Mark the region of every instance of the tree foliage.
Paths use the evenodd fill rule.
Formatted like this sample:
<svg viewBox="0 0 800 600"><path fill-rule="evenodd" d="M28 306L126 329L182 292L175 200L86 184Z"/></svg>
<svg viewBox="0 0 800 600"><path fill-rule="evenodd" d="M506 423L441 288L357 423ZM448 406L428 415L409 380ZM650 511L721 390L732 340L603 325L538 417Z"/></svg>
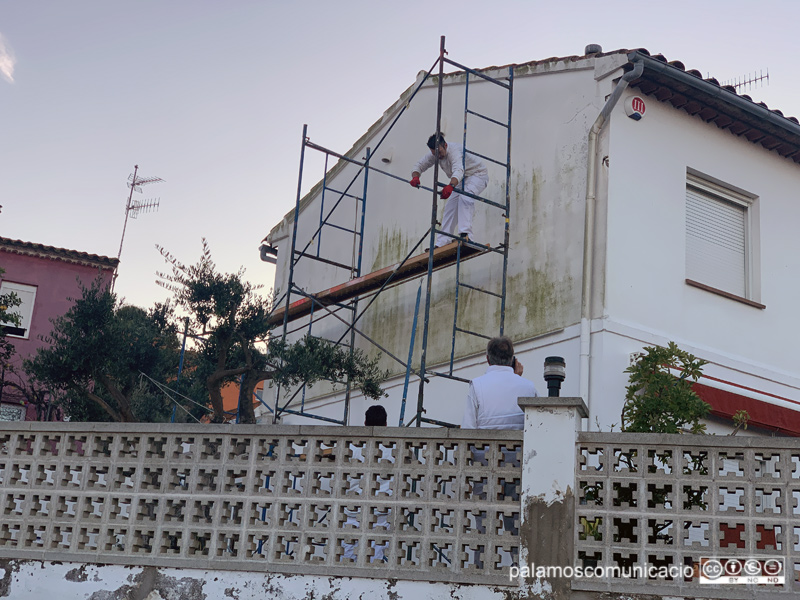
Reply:
<svg viewBox="0 0 800 600"><path fill-rule="evenodd" d="M622 412L622 430L629 432L680 433L687 427L693 433L702 433L706 426L699 421L710 412L710 405L701 400L692 389L692 384L698 380L706 362L681 349L672 341L665 347L646 347L644 355L625 371L629 376L629 383L626 389L626 399ZM680 375L674 375L670 370L679 370Z"/></svg>
<svg viewBox="0 0 800 600"><path fill-rule="evenodd" d="M52 346L40 349L33 359L26 362L26 368L39 382L61 396L65 413L74 421L162 421L169 417L171 407L142 380L141 373L162 381L174 375L177 363L178 341L169 319L170 305L157 305L149 311L134 306L118 305L114 294L109 291L101 280L97 279L89 287L81 286L82 295L64 315L53 320Z"/></svg>
<svg viewBox="0 0 800 600"><path fill-rule="evenodd" d="M308 336L294 343L271 339L269 319L272 307L272 298L263 298L258 292L260 288L245 281L243 268L233 274L218 272L207 243L203 238L201 259L194 265L184 265L162 247L157 248L171 268L171 273L158 273L159 284L172 293L174 302L189 316L191 334L205 340L198 353L207 363L196 372L204 374L206 388L213 410L212 422L221 422L225 419L221 389L224 384L241 379L241 397L249 399L241 404L240 422L255 423L252 401L254 390L260 381L271 380L283 386L310 385L322 379L342 380L348 377L370 397L376 398L384 395L380 385L386 375L377 368L378 358L370 359L359 351L350 353L329 342Z"/></svg>
<svg viewBox="0 0 800 600"><path fill-rule="evenodd" d="M742 429L747 430L749 422L751 418L749 414L746 410L738 410L732 417L734 424L734 428L730 435L734 436Z"/></svg>
<svg viewBox="0 0 800 600"><path fill-rule="evenodd" d="M310 386L321 380L340 381L349 377L352 385L361 389L365 396L375 399L382 398L385 394L380 385L389 373L381 371L378 365L381 356L368 357L359 349L350 350L337 345L330 341L308 335L294 343L289 343L279 338L269 340L269 363L276 366L271 377L273 382L285 388L290 388L302 384Z"/></svg>

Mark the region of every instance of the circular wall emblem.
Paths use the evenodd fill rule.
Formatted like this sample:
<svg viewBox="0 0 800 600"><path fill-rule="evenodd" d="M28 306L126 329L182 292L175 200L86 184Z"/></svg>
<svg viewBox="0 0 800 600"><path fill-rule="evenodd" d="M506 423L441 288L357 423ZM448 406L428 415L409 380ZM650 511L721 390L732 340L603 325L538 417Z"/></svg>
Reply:
<svg viewBox="0 0 800 600"><path fill-rule="evenodd" d="M627 116L635 120L640 120L645 115L646 107L644 100L638 96L628 97L625 103L625 111Z"/></svg>

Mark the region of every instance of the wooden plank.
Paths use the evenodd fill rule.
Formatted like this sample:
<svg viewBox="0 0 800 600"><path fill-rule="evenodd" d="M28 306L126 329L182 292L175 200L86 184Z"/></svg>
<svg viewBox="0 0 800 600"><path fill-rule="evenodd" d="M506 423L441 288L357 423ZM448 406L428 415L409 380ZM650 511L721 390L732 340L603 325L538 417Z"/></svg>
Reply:
<svg viewBox="0 0 800 600"><path fill-rule="evenodd" d="M429 258L427 252L411 257L404 263L398 263L322 291L314 295L314 301L310 298L303 298L290 304L288 312L288 320L292 321L310 314L313 304L317 307L340 303L366 293L378 290L391 278L391 285L406 281L427 274ZM455 241L434 250L433 258L434 270L456 263L459 242ZM461 250L461 261L488 253L490 251L464 243ZM284 305L275 309L268 321L273 326L283 323L286 307Z"/></svg>

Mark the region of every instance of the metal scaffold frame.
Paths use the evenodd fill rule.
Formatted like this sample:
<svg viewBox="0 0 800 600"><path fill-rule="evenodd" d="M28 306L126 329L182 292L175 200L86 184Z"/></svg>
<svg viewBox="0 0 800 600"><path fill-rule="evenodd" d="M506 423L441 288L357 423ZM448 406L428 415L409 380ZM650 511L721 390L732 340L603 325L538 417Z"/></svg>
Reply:
<svg viewBox="0 0 800 600"><path fill-rule="evenodd" d="M306 329L309 336L315 321L330 315L346 325L346 331L335 342L354 352L356 335L362 337L406 369L399 425L421 425L425 423L447 426L451 424L424 417L424 387L431 377L441 377L463 382L470 382L453 374L457 334L465 334L488 339L492 336L458 326L459 294L462 288L495 297L500 301L499 335L503 335L504 325L509 243L511 152L511 126L513 91L513 66L508 67L508 77L504 80L496 79L446 58L445 37L441 36L439 56L420 81L372 150L368 147L363 161L342 155L309 141L307 124L303 128L296 202L293 221L287 290L275 304L273 323L281 326L281 337ZM434 187L419 186L432 193L431 226L399 264L367 275L362 274L362 259L369 172L407 182L404 178L372 166L369 161L405 112L421 88L438 66L436 131L437 139L441 132L444 67L447 63L466 73L463 135L464 165L467 153L503 167L505 171L505 202L497 202L463 190L463 176L456 189L457 193L502 211L504 222L503 243L496 247L465 240L437 227L439 190L448 184L439 182L439 160L433 162ZM414 344L421 302L422 281L417 294L408 358L404 362L357 327L358 322L382 292L389 287L420 277L426 277L426 286L419 370L412 367ZM427 355L433 272L449 266L455 266L455 293L450 358L444 370L436 371L428 368ZM321 182L319 224L304 248L298 249L298 222L300 217L306 148L325 154L325 172ZM295 268L301 259L313 260L349 272L350 282L318 293L310 293L295 284ZM501 161L469 150L467 144L468 120L470 115L506 129L506 157ZM470 109L469 96L470 77L489 82L508 91L507 119L505 123ZM482 255L502 256L502 284L499 293L462 282L461 262ZM305 386L301 387L281 403L281 391L276 389L273 415L275 423L285 413L345 425L349 424L351 381L341 381L345 388L342 419L337 419L305 411ZM322 257L323 232L327 226L353 235L353 254L350 265ZM328 187L328 162L331 157L359 168L343 191ZM334 213L346 199L355 203L354 225L352 229L331 222ZM404 420L410 377L413 373L419 378L416 415L406 424ZM308 323L290 331L289 321L309 315ZM441 234L456 242L435 249L435 238ZM339 197L326 212L326 192ZM427 236L429 241L427 254L416 254ZM301 393L300 408L289 408ZM367 298L366 306L359 310L359 302ZM347 311L350 319L340 316L339 311ZM360 197L353 191L356 187L362 189Z"/></svg>

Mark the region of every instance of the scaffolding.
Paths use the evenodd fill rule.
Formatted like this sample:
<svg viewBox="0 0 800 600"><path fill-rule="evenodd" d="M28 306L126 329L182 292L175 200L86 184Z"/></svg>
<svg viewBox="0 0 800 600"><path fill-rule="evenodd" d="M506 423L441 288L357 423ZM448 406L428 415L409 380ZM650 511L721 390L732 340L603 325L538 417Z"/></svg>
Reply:
<svg viewBox="0 0 800 600"><path fill-rule="evenodd" d="M281 328L282 338L302 330L313 336L313 324L324 317L332 317L345 326L345 331L333 342L354 352L357 334L406 369L399 426L425 423L443 426L454 425L424 417L424 388L432 376L470 383L454 374L456 338L460 334L488 339L504 332L509 243L511 152L511 126L513 91L513 66L508 67L508 76L504 80L496 79L446 58L445 37L441 36L438 58L417 84L408 99L378 141L374 149L367 148L362 160L340 154L311 142L306 124L303 128L296 201L292 230L287 289L277 302L270 323ZM371 165L371 159L430 77L438 75L437 92L436 136L441 135L443 86L445 63L465 73L463 144L463 168L468 153L505 169L504 203L464 191L462 177L454 191L499 211L503 220L503 241L495 247L469 240L440 229L437 219L440 188L448 184L439 182L439 159L433 162L433 187L419 186L432 194L430 226L401 262L368 274L362 273L363 242L369 177L374 174L406 182L408 180ZM408 358L404 361L358 327L359 321L384 290L414 279L421 279L416 299ZM455 283L450 357L443 369L435 370L428 367L428 345L433 273L438 270L455 267ZM301 212L301 194L306 148L324 154L324 172L321 183L319 221L313 233L304 245L298 241L298 224ZM459 294L464 289L494 297L500 302L499 328L481 332L459 326ZM302 385L290 397L282 399L280 388L276 391L273 418L275 422L285 413L348 426L351 390L350 380L333 382L344 386L343 416L337 419L307 411L305 405L306 388ZM499 160L473 151L468 148L468 123L470 115L504 129L506 138L505 157ZM488 82L508 92L507 117L505 123L470 108L470 78ZM348 281L312 294L296 284L295 269L301 260L311 260L348 273ZM462 263L482 256L502 258L501 290L495 291L468 284L462 280ZM324 234L329 228L353 236L353 249L350 263L330 259L322 250ZM328 180L328 164L331 157L358 170L343 190L332 189ZM412 368L416 330L422 302L422 277L426 280L419 369ZM415 415L406 424L404 420L411 375L419 377ZM353 208L353 226L348 227L335 222L334 215L341 214L348 204ZM438 234L454 240L440 249L434 246ZM288 327L291 321L307 317L309 322L293 330ZM335 200L326 209L326 199L332 195ZM301 394L299 409L293 404ZM359 303L368 299L366 305L359 309ZM427 249L422 245L428 237Z"/></svg>

